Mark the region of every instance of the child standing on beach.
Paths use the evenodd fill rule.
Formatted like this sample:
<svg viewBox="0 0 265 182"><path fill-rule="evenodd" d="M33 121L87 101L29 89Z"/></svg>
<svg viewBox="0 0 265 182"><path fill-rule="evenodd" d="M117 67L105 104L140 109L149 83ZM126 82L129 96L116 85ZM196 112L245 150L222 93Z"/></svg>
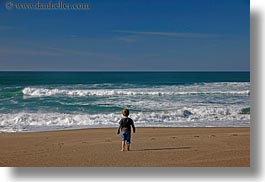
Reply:
<svg viewBox="0 0 265 182"><path fill-rule="evenodd" d="M130 150L131 136L131 125L133 129L134 134L135 132L135 128L134 123L132 119L128 117L129 115L129 110L127 109L123 109L122 112L123 118L120 120L119 125L118 131L117 134L120 134L121 131L121 137L122 141L121 146L121 151L124 151L125 149L125 141L126 143L128 152Z"/></svg>

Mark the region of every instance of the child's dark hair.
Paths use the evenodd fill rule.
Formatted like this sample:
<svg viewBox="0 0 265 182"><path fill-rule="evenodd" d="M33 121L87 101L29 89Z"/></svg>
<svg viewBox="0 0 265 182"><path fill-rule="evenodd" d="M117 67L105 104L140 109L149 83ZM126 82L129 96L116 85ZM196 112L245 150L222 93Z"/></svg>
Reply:
<svg viewBox="0 0 265 182"><path fill-rule="evenodd" d="M127 109L123 109L122 112L123 116L127 116L125 117L129 116L129 110Z"/></svg>

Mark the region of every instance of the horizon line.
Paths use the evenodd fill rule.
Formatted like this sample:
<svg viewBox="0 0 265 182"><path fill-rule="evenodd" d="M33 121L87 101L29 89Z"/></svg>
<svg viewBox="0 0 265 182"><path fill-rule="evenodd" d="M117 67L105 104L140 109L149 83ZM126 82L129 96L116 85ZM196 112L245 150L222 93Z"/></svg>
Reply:
<svg viewBox="0 0 265 182"><path fill-rule="evenodd" d="M250 70L0 70L0 72L250 72Z"/></svg>

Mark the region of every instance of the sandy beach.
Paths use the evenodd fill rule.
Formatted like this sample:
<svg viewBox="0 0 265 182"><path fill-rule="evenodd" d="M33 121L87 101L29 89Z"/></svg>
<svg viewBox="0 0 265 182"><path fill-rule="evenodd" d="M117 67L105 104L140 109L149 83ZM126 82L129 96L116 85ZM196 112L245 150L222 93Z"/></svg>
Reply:
<svg viewBox="0 0 265 182"><path fill-rule="evenodd" d="M120 136L116 134L116 129L110 128L108 129L89 129L43 132L15 133L0 133L0 166L16 166L20 167L25 166L87 166L118 167L122 166L135 167L153 167L172 167L176 166L199 167L221 166L236 167L250 167L250 128L137 128L136 133L132 137L131 151L120 152Z"/></svg>

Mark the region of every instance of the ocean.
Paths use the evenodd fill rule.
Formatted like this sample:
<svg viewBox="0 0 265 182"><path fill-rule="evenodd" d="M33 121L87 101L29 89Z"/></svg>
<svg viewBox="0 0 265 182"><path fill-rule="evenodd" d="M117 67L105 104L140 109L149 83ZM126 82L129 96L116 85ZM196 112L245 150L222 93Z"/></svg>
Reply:
<svg viewBox="0 0 265 182"><path fill-rule="evenodd" d="M121 117L121 110L127 107L130 111L130 117L134 120L136 127L250 127L250 72L0 72L0 132L23 132L57 130L85 128L101 128L118 127L118 123Z"/></svg>

